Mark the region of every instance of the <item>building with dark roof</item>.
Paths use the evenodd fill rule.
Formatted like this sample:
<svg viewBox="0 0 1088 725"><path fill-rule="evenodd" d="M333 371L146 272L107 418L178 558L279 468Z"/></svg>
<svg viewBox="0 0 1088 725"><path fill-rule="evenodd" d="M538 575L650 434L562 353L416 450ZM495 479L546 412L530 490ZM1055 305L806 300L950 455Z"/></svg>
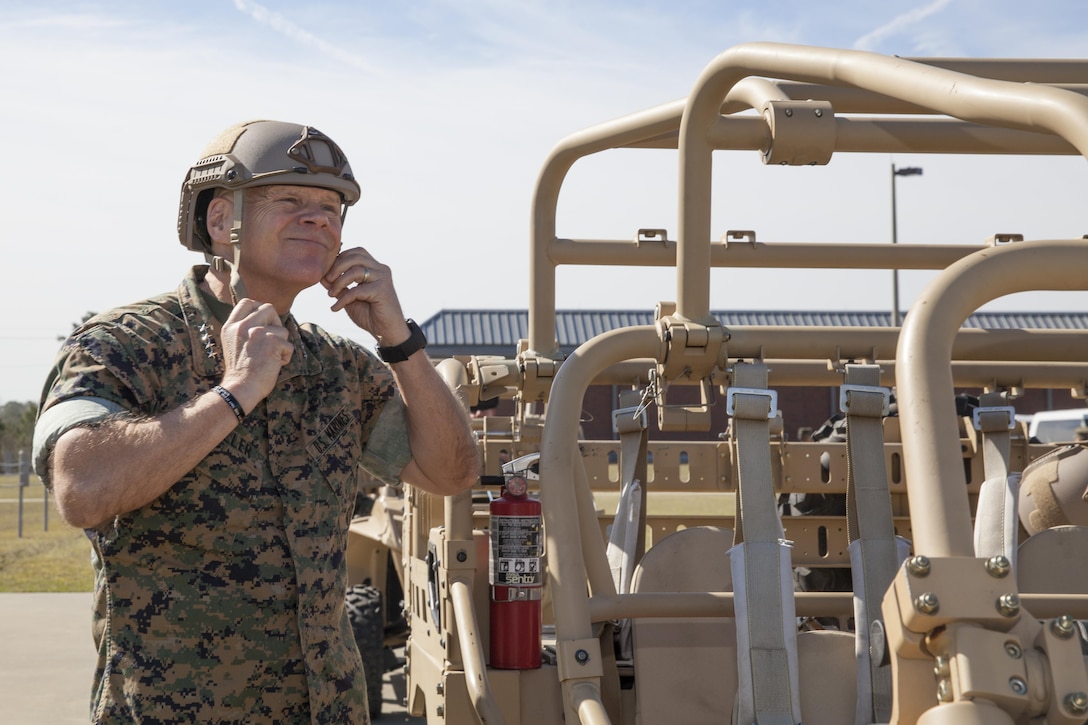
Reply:
<svg viewBox="0 0 1088 725"><path fill-rule="evenodd" d="M499 355L513 356L518 339L528 338L528 312L524 310L469 310L443 310L421 325L428 339L428 350L433 357L446 357L456 354ZM711 311L723 326L810 326L887 327L891 325L891 312L853 311ZM628 326L654 324L654 311L608 310L558 310L556 314L556 336L562 352L568 353L584 342L604 332ZM963 325L968 328L991 329L1088 330L1088 313L1070 312L976 312Z"/></svg>
<svg viewBox="0 0 1088 725"><path fill-rule="evenodd" d="M421 325L428 339L427 353L436 359L458 355L497 355L510 358L515 357L518 340L528 338L528 312L524 310L469 310L442 310ZM747 326L808 326L891 327L891 312L853 311L711 311L724 327ZM580 345L598 335L621 327L654 324L654 311L610 310L558 310L556 314L556 335L561 351L568 355ZM797 387L779 391L779 404L790 438L804 437L803 431L815 429L838 411L837 389L815 387ZM1088 313L1069 312L982 312L970 315L963 327L984 329L1088 330ZM584 430L588 439L608 439L613 437L610 427L610 416L618 391L607 386L595 386L586 395ZM1084 406L1083 401L1073 399L1068 390L1029 390L1014 402L1017 412L1026 414L1051 409ZM651 422L651 435L660 438L673 437L660 433ZM724 413L715 411L715 426L725 425L720 420Z"/></svg>

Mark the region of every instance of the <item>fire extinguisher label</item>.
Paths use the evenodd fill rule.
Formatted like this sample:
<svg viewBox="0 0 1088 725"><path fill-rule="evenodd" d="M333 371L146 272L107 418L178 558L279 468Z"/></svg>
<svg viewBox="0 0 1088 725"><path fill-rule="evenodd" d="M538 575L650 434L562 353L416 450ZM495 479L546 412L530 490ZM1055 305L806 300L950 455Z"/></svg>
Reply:
<svg viewBox="0 0 1088 725"><path fill-rule="evenodd" d="M542 574L540 564L542 553L542 528L540 516L501 516L491 515L491 555L490 576L492 585L521 587L542 585Z"/></svg>

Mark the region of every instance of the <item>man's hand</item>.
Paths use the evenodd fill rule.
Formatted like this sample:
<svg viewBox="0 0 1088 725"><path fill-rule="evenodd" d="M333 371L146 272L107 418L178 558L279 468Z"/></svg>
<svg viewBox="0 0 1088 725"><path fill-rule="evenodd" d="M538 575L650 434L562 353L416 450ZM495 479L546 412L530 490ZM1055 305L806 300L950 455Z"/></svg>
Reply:
<svg viewBox="0 0 1088 725"><path fill-rule="evenodd" d="M407 340L410 335L393 283L390 269L373 258L364 248L353 248L344 251L337 257L329 271L321 280L329 295L336 300L331 309L335 312L344 309L355 324L372 335L384 346L396 345Z"/></svg>
<svg viewBox="0 0 1088 725"><path fill-rule="evenodd" d="M475 441L463 407L437 372L426 355L418 354L390 367L406 408L409 441L413 457L401 474L405 481L438 495L451 495L472 486L480 472ZM336 301L332 307L333 311L345 310L356 325L372 334L383 347L399 345L411 337L393 283L390 269L373 258L364 248L353 248L340 253L321 283Z"/></svg>
<svg viewBox="0 0 1088 725"><path fill-rule="evenodd" d="M271 392L277 381L281 368L291 361L293 353L287 329L282 324L272 304L262 304L247 298L239 301L232 311L221 331L221 343L223 348L225 369L222 385L237 398L246 413L250 412Z"/></svg>
<svg viewBox="0 0 1088 725"><path fill-rule="evenodd" d="M215 392L209 391L174 409L156 416L116 417L93 427L74 427L60 435L52 455L54 491L61 514L70 525L86 528L97 526L113 517L145 506L171 487L238 426L238 420ZM291 360L293 352L287 329L283 326L273 306L244 298L234 307L219 336L226 370L222 383L248 414L267 396L277 382L281 368Z"/></svg>

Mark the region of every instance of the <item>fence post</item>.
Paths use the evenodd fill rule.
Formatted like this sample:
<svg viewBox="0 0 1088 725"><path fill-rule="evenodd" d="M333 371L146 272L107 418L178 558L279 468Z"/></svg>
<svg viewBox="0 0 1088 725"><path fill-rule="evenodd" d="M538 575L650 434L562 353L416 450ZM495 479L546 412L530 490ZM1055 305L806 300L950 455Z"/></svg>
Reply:
<svg viewBox="0 0 1088 725"><path fill-rule="evenodd" d="M17 519L18 523L18 538L22 538L23 534L23 513L24 495L25 489L29 483L29 470L24 452L21 448L18 452L19 475L18 500L18 515Z"/></svg>
<svg viewBox="0 0 1088 725"><path fill-rule="evenodd" d="M24 458L21 453L20 458L20 476L21 488L29 485L30 463L29 458ZM42 488L43 502L43 531L48 531L49 519L49 491L43 484Z"/></svg>

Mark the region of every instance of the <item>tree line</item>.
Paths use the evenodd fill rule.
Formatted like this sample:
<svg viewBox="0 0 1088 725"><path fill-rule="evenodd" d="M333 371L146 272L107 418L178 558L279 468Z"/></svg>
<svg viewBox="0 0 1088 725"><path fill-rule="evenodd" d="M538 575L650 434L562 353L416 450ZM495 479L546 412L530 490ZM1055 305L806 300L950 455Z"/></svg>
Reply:
<svg viewBox="0 0 1088 725"><path fill-rule="evenodd" d="M21 449L28 458L31 454L33 431L37 413L37 402L17 402L11 401L0 406L0 463L14 463L18 461L18 454ZM89 311L84 314L79 322L71 323L73 331L93 316L95 312ZM64 340L66 336L62 335L56 339Z"/></svg>
<svg viewBox="0 0 1088 725"><path fill-rule="evenodd" d="M37 404L33 402L17 402L11 401L0 406L0 461L11 463L18 461L18 454L21 449L28 458L31 454L32 437L37 410Z"/></svg>

